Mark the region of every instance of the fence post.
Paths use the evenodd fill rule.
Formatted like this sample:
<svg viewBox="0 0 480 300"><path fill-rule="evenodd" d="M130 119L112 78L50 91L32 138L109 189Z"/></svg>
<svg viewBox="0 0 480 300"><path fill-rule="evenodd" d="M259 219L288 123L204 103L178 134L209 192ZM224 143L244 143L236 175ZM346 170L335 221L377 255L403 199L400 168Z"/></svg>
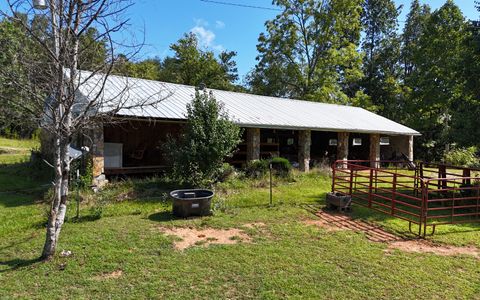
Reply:
<svg viewBox="0 0 480 300"><path fill-rule="evenodd" d="M397 177L397 173L395 173L393 174L392 189L392 197L391 202L392 200L391 207L391 214L394 215L395 208L396 194Z"/></svg>
<svg viewBox="0 0 480 300"><path fill-rule="evenodd" d="M480 217L479 216L479 209L480 193L480 185L477 184L476 187L477 192L476 203L476 218Z"/></svg>
<svg viewBox="0 0 480 300"><path fill-rule="evenodd" d="M423 237L427 236L426 235L427 221L428 201L428 197L429 181L424 182L423 178L422 181L422 201L421 220L419 226L419 236L421 235L422 225L423 223Z"/></svg>
<svg viewBox="0 0 480 300"><path fill-rule="evenodd" d="M351 197L353 190L353 170L354 169L350 168L350 175L349 190L349 194Z"/></svg>
<svg viewBox="0 0 480 300"><path fill-rule="evenodd" d="M463 172L462 176L467 179L465 179L461 180L463 181L462 184L466 185L470 185L471 183L471 178L470 180L471 174L470 169L466 168L462 170L464 171Z"/></svg>
<svg viewBox="0 0 480 300"><path fill-rule="evenodd" d="M371 208L372 204L372 200L373 194L372 196L373 182L373 169L370 169L369 183L369 187L368 202L368 207Z"/></svg>
<svg viewBox="0 0 480 300"><path fill-rule="evenodd" d="M332 188L331 192L334 193L335 191L335 186L336 180L335 182L336 174L336 166L337 162L335 161L332 166Z"/></svg>

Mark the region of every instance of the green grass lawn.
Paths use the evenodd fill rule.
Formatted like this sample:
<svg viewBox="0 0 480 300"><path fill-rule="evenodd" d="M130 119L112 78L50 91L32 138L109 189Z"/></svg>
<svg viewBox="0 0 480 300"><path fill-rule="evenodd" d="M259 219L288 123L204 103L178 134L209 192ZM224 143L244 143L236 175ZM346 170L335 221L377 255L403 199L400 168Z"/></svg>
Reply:
<svg viewBox="0 0 480 300"><path fill-rule="evenodd" d="M213 216L186 220L173 218L170 213L172 206L165 193L173 187L160 179L129 181L113 184L100 194L83 194L80 220L74 221L75 205L71 202L67 222L64 226L58 251L73 251L70 257L58 256L50 262L37 262L45 236L43 225L46 219L46 206L42 201L42 190L15 192L1 192L6 191L42 187L48 180L31 174L28 164L12 164L0 168L0 298L34 298L73 299L77 298L188 299L260 298L269 299L297 298L314 299L437 299L480 298L480 260L470 256L449 257L432 254L409 253L398 250L386 252L387 245L368 241L363 234L347 231L330 231L303 224L303 220L316 218L305 208L306 204L321 208L326 193L330 188L330 177L319 173L295 174L295 181L276 181L274 188L273 206L269 206L269 190L265 180L230 180L219 185L213 205L216 209ZM182 251L173 248L174 238L161 233L160 228L177 226L224 228L242 228L252 237L252 242L227 245L196 246ZM433 240L448 244L480 246L480 227L474 225L439 227ZM355 207L352 216L378 222L391 231L407 232L407 223ZM266 226L261 228L244 228L245 223L262 222ZM119 276L107 276L116 271Z"/></svg>
<svg viewBox="0 0 480 300"><path fill-rule="evenodd" d="M28 161L30 154L30 150L38 148L39 142L35 140L25 139L9 139L4 137L0 137L0 164L4 165L7 164L15 164L22 163Z"/></svg>

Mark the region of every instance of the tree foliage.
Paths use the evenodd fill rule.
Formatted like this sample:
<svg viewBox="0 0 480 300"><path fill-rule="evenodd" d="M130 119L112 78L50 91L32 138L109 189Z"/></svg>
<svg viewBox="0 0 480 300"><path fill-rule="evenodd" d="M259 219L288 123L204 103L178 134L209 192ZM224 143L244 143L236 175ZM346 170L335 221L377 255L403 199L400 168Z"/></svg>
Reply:
<svg viewBox="0 0 480 300"><path fill-rule="evenodd" d="M166 153L170 153L173 164L173 176L177 181L197 187L206 186L216 181L220 175L223 162L225 158L231 156L236 147L241 141L241 129L231 121L222 104L216 101L212 93L197 90L193 101L187 105L187 122L184 134L177 140L171 140L167 145Z"/></svg>
<svg viewBox="0 0 480 300"><path fill-rule="evenodd" d="M221 51L216 58L214 51L202 50L199 45L197 36L192 33L186 34L170 47L174 54L163 59L156 58L143 60L138 62L132 62L125 58L116 68L114 73L152 80L157 80L195 86L204 85L217 89L230 90L242 90L242 88L234 84L238 79L238 72L235 60L236 52L232 51Z"/></svg>
<svg viewBox="0 0 480 300"><path fill-rule="evenodd" d="M417 48L414 52L412 63L415 67L410 70L408 81L411 89L409 109L414 110L409 124L421 131L423 135L419 145L424 151L424 156L437 159L454 142L455 138L452 133L452 117L457 109L472 99L472 94L467 90L466 82L472 79L465 76L465 70L471 67L464 64L465 58L471 56L470 49L466 46L471 37L467 24L459 8L450 0L430 15L425 21L423 32L418 40Z"/></svg>
<svg viewBox="0 0 480 300"><path fill-rule="evenodd" d="M397 33L398 25L399 8L396 7L394 1L390 0L365 0L363 4L363 12L361 18L364 30L364 36L362 44L362 49L364 53L363 70L365 76L361 82L361 85L366 94L370 96L373 104L377 107L379 113L391 119L400 120L403 112L404 93L399 81L400 69L398 64L400 53L400 40Z"/></svg>
<svg viewBox="0 0 480 300"><path fill-rule="evenodd" d="M330 0L326 1L302 0L274 0L274 4L282 8L282 13L266 23L266 33L261 33L257 47L259 54L257 58L258 63L248 78L249 85L254 93L284 97L289 97L324 102L348 104L367 100L355 86L357 82L362 76L361 66L362 56L357 50L359 43L361 27L360 16L362 9L360 0Z"/></svg>

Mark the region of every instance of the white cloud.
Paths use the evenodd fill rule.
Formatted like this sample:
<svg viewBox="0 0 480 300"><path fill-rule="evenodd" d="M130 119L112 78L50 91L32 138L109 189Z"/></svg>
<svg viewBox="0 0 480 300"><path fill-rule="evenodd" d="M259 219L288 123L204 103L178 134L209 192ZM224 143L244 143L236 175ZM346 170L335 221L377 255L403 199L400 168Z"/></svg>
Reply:
<svg viewBox="0 0 480 300"><path fill-rule="evenodd" d="M205 20L201 18L194 18L194 23L195 21L196 26L207 27L209 26L209 23Z"/></svg>
<svg viewBox="0 0 480 300"><path fill-rule="evenodd" d="M208 29L209 23L202 19L194 19L196 25L189 31L197 36L200 47L209 48L215 51L220 52L226 50L223 46L215 43L216 34L212 30ZM215 26L216 28L220 28L220 26L226 26L222 21L216 21Z"/></svg>
<svg viewBox="0 0 480 300"><path fill-rule="evenodd" d="M215 38L215 34L211 31L205 28L206 27L199 26L197 25L191 29L191 32L195 34L197 36L200 46L205 47L211 47Z"/></svg>
<svg viewBox="0 0 480 300"><path fill-rule="evenodd" d="M218 29L223 29L225 27L225 23L223 21L217 20L215 23L215 27Z"/></svg>

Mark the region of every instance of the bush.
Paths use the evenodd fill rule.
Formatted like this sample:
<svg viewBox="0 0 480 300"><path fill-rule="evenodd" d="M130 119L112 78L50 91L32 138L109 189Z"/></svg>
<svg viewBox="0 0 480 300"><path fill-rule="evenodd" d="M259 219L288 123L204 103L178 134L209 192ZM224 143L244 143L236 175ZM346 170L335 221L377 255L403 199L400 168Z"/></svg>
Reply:
<svg viewBox="0 0 480 300"><path fill-rule="evenodd" d="M245 169L245 175L248 177L252 178L256 178L256 179L264 177L268 172L269 168L269 161L265 160L255 160L247 163L247 165Z"/></svg>
<svg viewBox="0 0 480 300"><path fill-rule="evenodd" d="M283 177L287 177L291 174L292 166L288 159L283 158L279 157L276 157L271 160L272 165L272 169L274 170L276 175Z"/></svg>
<svg viewBox="0 0 480 300"><path fill-rule="evenodd" d="M272 164L273 174L277 176L283 177L285 178L291 176L292 167L291 163L287 159L279 157L277 157L270 160L257 160L249 162L245 170L245 175L251 178L261 178L268 174L269 170L270 163Z"/></svg>
<svg viewBox="0 0 480 300"><path fill-rule="evenodd" d="M221 175L222 165L225 158L231 156L234 151L241 140L241 129L230 120L221 103L217 102L211 93L196 91L195 97L191 103L187 105L187 123L185 132L177 141L170 138L166 145L166 152L170 155L169 159L173 162L173 170L172 175L173 179L179 183L197 187L204 187L210 185L218 180Z"/></svg>
<svg viewBox="0 0 480 300"><path fill-rule="evenodd" d="M223 182L232 177L235 175L235 168L231 165L227 163L224 163L221 168L220 167L219 174L220 174L218 180L221 182Z"/></svg>
<svg viewBox="0 0 480 300"><path fill-rule="evenodd" d="M444 153L444 162L452 165L469 167L478 166L480 161L477 155L477 147L470 147L468 148L461 148L453 149L449 151Z"/></svg>

